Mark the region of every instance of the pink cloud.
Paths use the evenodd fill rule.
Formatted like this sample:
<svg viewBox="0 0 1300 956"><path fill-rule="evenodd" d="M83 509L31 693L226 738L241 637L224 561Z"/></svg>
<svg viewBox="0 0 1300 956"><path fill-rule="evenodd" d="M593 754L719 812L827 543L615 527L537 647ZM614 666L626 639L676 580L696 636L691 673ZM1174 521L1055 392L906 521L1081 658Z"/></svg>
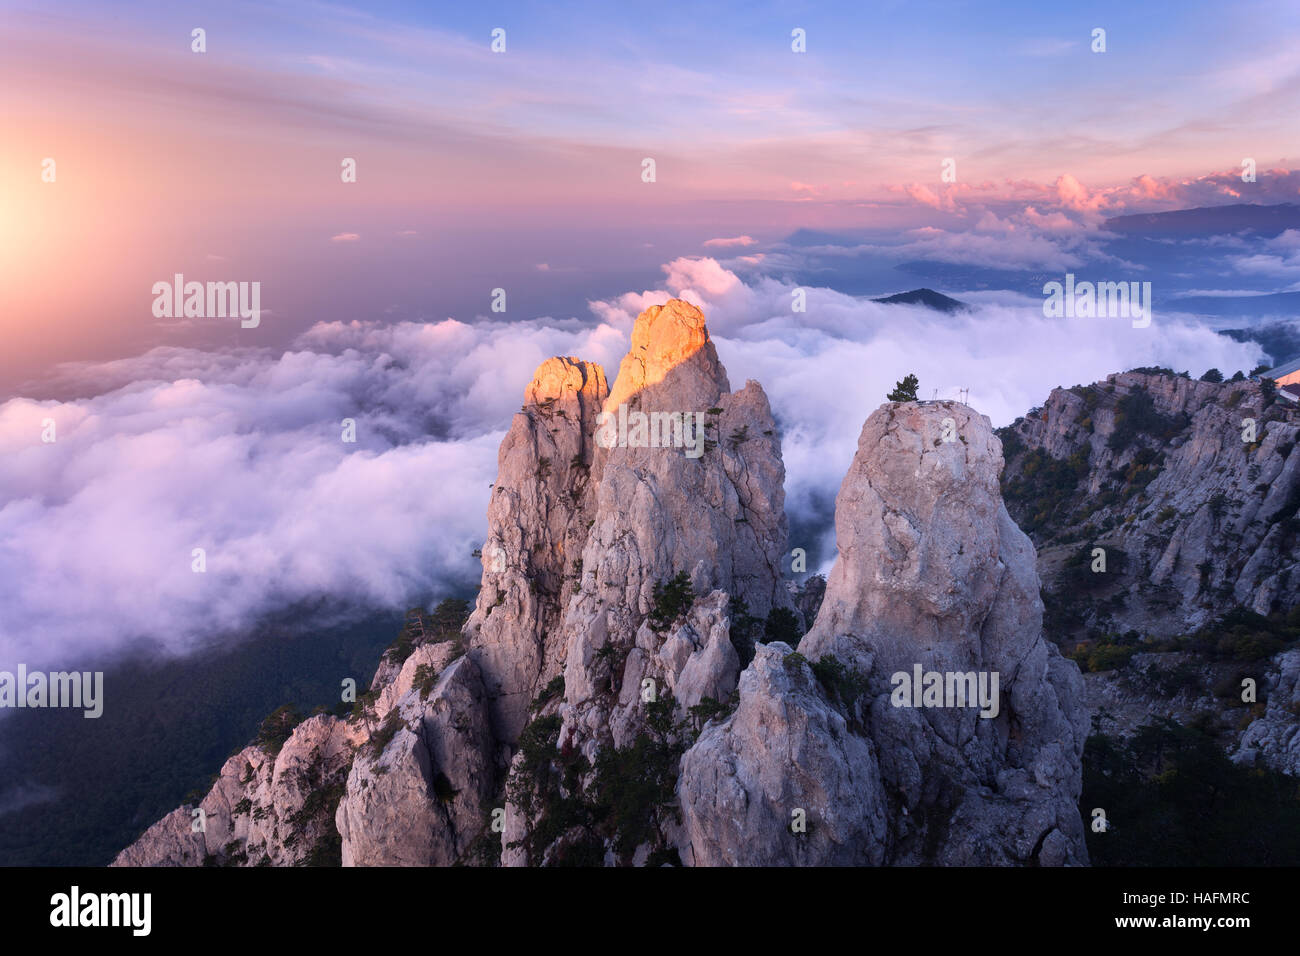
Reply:
<svg viewBox="0 0 1300 956"><path fill-rule="evenodd" d="M738 246L745 247L757 244L758 241L747 235L736 236L738 237L724 238L715 238L707 240L702 244L706 247L725 247Z"/></svg>
<svg viewBox="0 0 1300 956"><path fill-rule="evenodd" d="M356 233L341 233L331 237L331 242L354 242L360 240L360 235Z"/></svg>

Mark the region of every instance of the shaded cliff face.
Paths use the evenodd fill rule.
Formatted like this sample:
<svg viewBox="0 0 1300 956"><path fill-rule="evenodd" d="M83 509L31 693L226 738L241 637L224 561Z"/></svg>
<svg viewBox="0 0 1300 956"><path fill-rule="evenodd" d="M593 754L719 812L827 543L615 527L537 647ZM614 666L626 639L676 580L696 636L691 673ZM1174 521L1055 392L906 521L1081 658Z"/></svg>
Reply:
<svg viewBox="0 0 1300 956"><path fill-rule="evenodd" d="M1054 638L1081 636L1088 628L1160 636L1189 632L1237 605L1264 614L1291 606L1300 583L1300 456L1293 453L1299 428L1290 409L1269 402L1255 382L1200 383L1170 374L1127 372L1093 385L1054 390L1045 405L1001 432L1008 452L1003 484L1010 512L1038 545L1045 588L1056 593L1048 626ZM1094 547L1106 550L1106 571L1093 572Z"/></svg>
<svg viewBox="0 0 1300 956"><path fill-rule="evenodd" d="M793 655L779 643L766 646L741 678L738 710L726 720L709 725L683 759L678 791L685 820L680 845L683 858L702 864L1083 863L1087 859L1077 807L1086 727L1079 670L1043 639L1033 546L1005 512L998 489L1002 450L986 418L955 402L886 404L868 418L836 503L837 557L816 622ZM919 665L922 672L998 674L995 714L984 718L978 706L899 706L896 673L912 676ZM791 829L797 812L808 819L806 833Z"/></svg>

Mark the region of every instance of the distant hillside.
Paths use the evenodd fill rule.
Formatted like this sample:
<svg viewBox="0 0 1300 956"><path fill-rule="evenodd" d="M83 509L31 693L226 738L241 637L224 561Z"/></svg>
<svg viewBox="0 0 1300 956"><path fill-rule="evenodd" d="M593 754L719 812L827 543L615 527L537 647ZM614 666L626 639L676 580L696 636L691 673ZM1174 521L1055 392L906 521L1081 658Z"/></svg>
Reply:
<svg viewBox="0 0 1300 956"><path fill-rule="evenodd" d="M1126 235L1153 238L1184 238L1233 233L1249 230L1263 237L1274 237L1289 229L1300 229L1300 205L1288 203L1273 205L1241 204L1196 208L1158 213L1120 216L1106 220L1105 227L1108 231Z"/></svg>
<svg viewBox="0 0 1300 956"><path fill-rule="evenodd" d="M1300 430L1295 409L1278 403L1254 381L1200 382L1162 370L1149 369L1116 374L1097 384L1053 390L1045 405L1000 431L1006 463L1002 481L1008 511L1036 544L1049 607L1049 628L1057 640L1080 637L1090 630L1163 636L1190 631L1235 608L1244 607L1262 615L1291 609L1300 590L1300 458L1293 453ZM1092 572L1093 548L1106 549L1106 573ZM1255 442L1243 442L1244 419L1255 420Z"/></svg>
<svg viewBox="0 0 1300 956"><path fill-rule="evenodd" d="M1239 342L1255 342L1268 353L1270 366L1278 366L1300 356L1300 326L1295 323L1273 323L1254 328L1221 330L1221 334Z"/></svg>
<svg viewBox="0 0 1300 956"><path fill-rule="evenodd" d="M949 313L963 311L969 308L967 304L927 288L920 288L886 297L876 298L871 301L887 304L898 304L921 305L934 310Z"/></svg>
<svg viewBox="0 0 1300 956"><path fill-rule="evenodd" d="M322 625L307 613L284 615L235 647L167 661L133 660L105 670L105 709L100 719L86 720L77 709L13 710L1 723L0 781L49 798L0 813L0 866L102 866L152 821L179 803L187 791L206 786L227 755L243 746L273 709L288 702L306 714L318 705L338 705L342 675L353 675L364 688L382 651L402 625L400 613L376 613L351 624Z"/></svg>

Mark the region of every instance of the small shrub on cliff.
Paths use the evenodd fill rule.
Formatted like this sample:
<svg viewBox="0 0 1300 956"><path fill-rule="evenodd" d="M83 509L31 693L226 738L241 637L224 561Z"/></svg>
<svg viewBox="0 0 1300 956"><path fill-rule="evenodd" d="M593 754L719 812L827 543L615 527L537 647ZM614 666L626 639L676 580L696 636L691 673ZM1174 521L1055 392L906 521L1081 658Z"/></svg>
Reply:
<svg viewBox="0 0 1300 956"><path fill-rule="evenodd" d="M695 723L695 729L697 733L712 719L727 716L733 712L738 701L738 694L733 693L732 699L725 703L721 702L710 696L704 696L698 704L689 708L688 712Z"/></svg>
<svg viewBox="0 0 1300 956"><path fill-rule="evenodd" d="M259 747L270 756L277 755L296 727L302 720L302 715L291 705L286 704L277 709L261 723L255 743Z"/></svg>
<svg viewBox="0 0 1300 956"><path fill-rule="evenodd" d="M403 725L400 715L396 709L390 711L382 725L371 737L368 743L372 755L376 759L380 757L388 745L396 735Z"/></svg>
<svg viewBox="0 0 1300 956"><path fill-rule="evenodd" d="M419 690L420 699L427 699L437 682L439 675L437 669L431 664L426 663L418 666L414 675L413 686Z"/></svg>
<svg viewBox="0 0 1300 956"><path fill-rule="evenodd" d="M541 710L550 700L563 695L565 688L565 677L561 674L553 678L543 689L538 696L530 705L530 713Z"/></svg>
<svg viewBox="0 0 1300 956"><path fill-rule="evenodd" d="M790 609L777 607L772 609L767 618L764 625L764 643L783 642L789 645L792 649L797 648L802 636L802 632L798 616Z"/></svg>
<svg viewBox="0 0 1300 956"><path fill-rule="evenodd" d="M757 631L762 620L749 613L748 603L734 594L729 601L728 614L730 618L729 638L739 658L741 670L747 667L754 657Z"/></svg>
<svg viewBox="0 0 1300 956"><path fill-rule="evenodd" d="M1094 673L1121 668L1129 662L1137 648L1123 646L1108 642L1099 642L1091 644L1079 644L1070 656L1079 665L1081 670Z"/></svg>
<svg viewBox="0 0 1300 956"><path fill-rule="evenodd" d="M653 594L654 603L649 615L649 620L652 628L657 631L664 631L676 620L688 611L695 598L689 575L684 571L678 573L668 581L655 584Z"/></svg>
<svg viewBox="0 0 1300 956"><path fill-rule="evenodd" d="M837 698L847 710L852 711L857 700L867 689L866 677L855 668L850 669L832 655L823 655L817 662L811 665L814 674L829 696Z"/></svg>

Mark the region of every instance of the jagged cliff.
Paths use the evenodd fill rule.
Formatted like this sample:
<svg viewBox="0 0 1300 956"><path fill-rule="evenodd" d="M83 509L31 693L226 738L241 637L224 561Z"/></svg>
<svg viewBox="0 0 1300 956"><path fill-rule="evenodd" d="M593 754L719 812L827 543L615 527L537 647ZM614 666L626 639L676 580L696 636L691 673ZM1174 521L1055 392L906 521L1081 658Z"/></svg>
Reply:
<svg viewBox="0 0 1300 956"><path fill-rule="evenodd" d="M1085 674L1085 702L1103 732L1129 738L1145 724L1171 718L1214 735L1236 762L1265 765L1292 775L1300 771L1300 706L1295 703L1296 650L1287 648L1300 634L1295 598L1300 584L1300 455L1293 453L1300 428L1294 408L1275 400L1267 385L1252 380L1195 381L1167 370L1149 369L1116 374L1092 385L1054 389L1045 404L1001 432L1008 454L1003 484L1009 510L1037 544L1047 604L1049 636L1093 672Z"/></svg>
<svg viewBox="0 0 1300 956"><path fill-rule="evenodd" d="M1288 607L1300 581L1300 455L1292 454L1300 428L1291 409L1272 402L1256 381L1200 382L1170 373L1137 371L1113 375L1093 385L1054 389L1046 403L1002 432L1008 454L1004 483L1009 510L1038 546L1045 587L1061 593L1050 625L1062 634L1076 635L1092 627L1161 636L1189 631L1240 605L1262 614ZM1106 571L1093 572L1093 548L1105 549Z"/></svg>
<svg viewBox="0 0 1300 956"><path fill-rule="evenodd" d="M612 388L597 365L566 357L541 364L501 447L491 501L479 599L460 636L411 630L384 662L350 718L319 716L295 728L273 761L263 742L235 755L207 797L208 833L191 835L189 808L174 811L119 856L117 865L316 862L334 839L343 864L508 864L1085 863L1078 809L1084 719L1078 670L1043 639L1033 547L1004 509L998 485L1003 452L986 419L955 403L889 403L869 416L837 502L838 561L822 595L797 593L783 575L787 538L780 439L767 397L755 381L733 393L698 308L674 299L641 314ZM997 680L984 704L904 706L891 689L896 674L917 668ZM305 813L302 782L320 779L319 794ZM244 824L237 807L248 809L260 828Z"/></svg>

